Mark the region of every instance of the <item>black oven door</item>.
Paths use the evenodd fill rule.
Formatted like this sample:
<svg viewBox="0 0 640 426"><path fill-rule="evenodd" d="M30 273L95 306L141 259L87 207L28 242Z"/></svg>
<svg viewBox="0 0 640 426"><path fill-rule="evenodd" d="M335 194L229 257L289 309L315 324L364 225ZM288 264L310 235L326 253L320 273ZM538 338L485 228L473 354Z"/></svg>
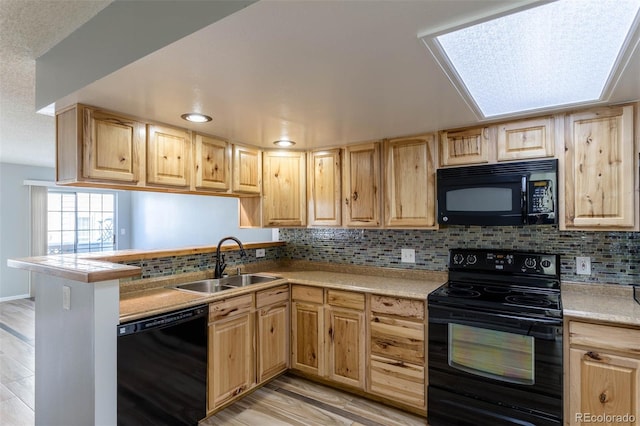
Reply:
<svg viewBox="0 0 640 426"><path fill-rule="evenodd" d="M453 169L438 169L438 220L440 224L453 225L523 225L526 220L526 211L527 207L526 192L527 187L526 176L518 174L467 176L448 176Z"/></svg>
<svg viewBox="0 0 640 426"><path fill-rule="evenodd" d="M562 421L562 319L531 318L475 311L448 306L429 304L429 333L428 360L429 364L428 421L431 426L446 425L560 425Z"/></svg>

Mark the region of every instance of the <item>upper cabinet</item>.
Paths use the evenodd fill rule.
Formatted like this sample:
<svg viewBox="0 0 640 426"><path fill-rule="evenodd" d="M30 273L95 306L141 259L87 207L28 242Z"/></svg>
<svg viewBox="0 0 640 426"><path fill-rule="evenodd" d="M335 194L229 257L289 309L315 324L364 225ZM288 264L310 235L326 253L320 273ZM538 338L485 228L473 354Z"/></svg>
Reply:
<svg viewBox="0 0 640 426"><path fill-rule="evenodd" d="M615 229L638 230L638 137L634 135L634 123L636 119L633 105L601 108L567 115L565 121L565 142L564 165L561 169L564 173L564 224L561 223L561 229Z"/></svg>
<svg viewBox="0 0 640 426"><path fill-rule="evenodd" d="M231 145L226 141L199 134L196 134L194 138L194 145L195 153L194 160L195 182L195 188L198 189L212 190L225 192L229 190L231 186Z"/></svg>
<svg viewBox="0 0 640 426"><path fill-rule="evenodd" d="M232 188L233 192L253 194L260 194L262 189L262 151L256 148L252 148L238 145L234 145L233 150L233 184Z"/></svg>
<svg viewBox="0 0 640 426"><path fill-rule="evenodd" d="M147 126L147 183L154 184L181 187L187 187L190 185L191 153L191 140L189 132L183 129L176 128L155 124L151 124Z"/></svg>
<svg viewBox="0 0 640 426"><path fill-rule="evenodd" d="M306 226L306 154L301 152L267 151L263 155L263 196L262 200L263 226L267 227L288 226Z"/></svg>
<svg viewBox="0 0 640 426"><path fill-rule="evenodd" d="M328 150L315 151L308 153L308 215L309 225L314 226L341 226L341 150L337 148Z"/></svg>
<svg viewBox="0 0 640 426"><path fill-rule="evenodd" d="M429 134L415 137L385 140L383 153L385 190L384 205L385 227L432 228L437 227L436 218L435 172L436 168L435 148L435 134Z"/></svg>
<svg viewBox="0 0 640 426"><path fill-rule="evenodd" d="M343 190L344 206L343 213L345 226L360 227L380 227L380 208L381 202L380 179L380 143L375 142L366 144L347 146L344 151L343 172Z"/></svg>
<svg viewBox="0 0 640 426"><path fill-rule="evenodd" d="M488 163L490 158L489 150L493 148L492 139L493 129L488 127L479 127L455 131L446 131L440 132L440 166L450 166L468 164Z"/></svg>
<svg viewBox="0 0 640 426"><path fill-rule="evenodd" d="M497 161L518 160L549 157L554 157L554 138L553 117L542 117L538 118L518 121L501 124L497 126Z"/></svg>
<svg viewBox="0 0 640 426"><path fill-rule="evenodd" d="M145 131L145 124L132 119L81 105L77 105L58 114L56 118L57 142L57 160L56 169L57 181L61 183L73 183L85 181L105 181L133 185L140 181L143 168Z"/></svg>

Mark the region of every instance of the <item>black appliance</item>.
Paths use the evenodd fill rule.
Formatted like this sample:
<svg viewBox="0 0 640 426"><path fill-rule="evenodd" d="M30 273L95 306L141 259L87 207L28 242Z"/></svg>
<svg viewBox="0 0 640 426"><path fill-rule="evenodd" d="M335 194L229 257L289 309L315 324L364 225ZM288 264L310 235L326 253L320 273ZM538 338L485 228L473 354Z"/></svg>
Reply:
<svg viewBox="0 0 640 426"><path fill-rule="evenodd" d="M558 219L557 180L557 159L449 168L437 170L438 223L446 225L509 225L556 224Z"/></svg>
<svg viewBox="0 0 640 426"><path fill-rule="evenodd" d="M117 424L121 426L164 425L195 425L206 416L207 340L208 306L204 305L121 324L117 328L118 333L117 346Z"/></svg>
<svg viewBox="0 0 640 426"><path fill-rule="evenodd" d="M560 260L558 255L499 250L469 249L452 249L449 255L449 281L428 296L429 327L428 332L428 423L432 426L524 425L533 426L561 425L563 416L563 377L562 312L560 288Z"/></svg>

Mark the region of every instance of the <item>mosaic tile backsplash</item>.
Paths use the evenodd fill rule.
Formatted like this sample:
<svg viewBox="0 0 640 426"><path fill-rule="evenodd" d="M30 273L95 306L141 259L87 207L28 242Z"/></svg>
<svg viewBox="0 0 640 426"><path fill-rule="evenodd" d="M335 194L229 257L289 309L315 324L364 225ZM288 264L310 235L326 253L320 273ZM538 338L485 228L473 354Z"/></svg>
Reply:
<svg viewBox="0 0 640 426"><path fill-rule="evenodd" d="M211 253L206 253L182 256L176 256L162 257L137 261L118 262L120 263L139 267L143 270L140 279L152 278L177 274L210 270L214 269L216 257L215 252ZM280 246L265 248L265 257L261 258L249 257L241 258L239 250L224 251L225 262L228 265L224 271L234 275L236 266L245 265L252 262L280 259L286 256L285 247Z"/></svg>
<svg viewBox="0 0 640 426"><path fill-rule="evenodd" d="M387 267L446 271L449 248L496 248L561 254L561 279L569 281L627 284L640 284L640 232L595 232L559 231L556 226L498 227L451 226L437 231L417 230L333 229L279 229L280 240L287 242L285 256L293 260L304 260ZM575 256L589 256L591 260L591 276L577 275L575 271ZM413 248L416 252L416 264L400 263L401 248Z"/></svg>

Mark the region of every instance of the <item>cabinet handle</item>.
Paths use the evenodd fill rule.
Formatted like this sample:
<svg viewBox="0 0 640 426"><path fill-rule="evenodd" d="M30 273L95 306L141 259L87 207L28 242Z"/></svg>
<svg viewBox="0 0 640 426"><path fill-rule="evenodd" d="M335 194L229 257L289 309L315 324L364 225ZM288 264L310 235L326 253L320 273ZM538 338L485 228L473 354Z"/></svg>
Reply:
<svg viewBox="0 0 640 426"><path fill-rule="evenodd" d="M358 197L358 192L356 191L355 190L352 196L353 200L356 201L357 201Z"/></svg>
<svg viewBox="0 0 640 426"><path fill-rule="evenodd" d="M349 198L345 198L345 205L349 205Z"/></svg>
<svg viewBox="0 0 640 426"><path fill-rule="evenodd" d="M604 404L606 401L607 403L607 397L606 392L605 394L604 392L599 395L599 401Z"/></svg>

